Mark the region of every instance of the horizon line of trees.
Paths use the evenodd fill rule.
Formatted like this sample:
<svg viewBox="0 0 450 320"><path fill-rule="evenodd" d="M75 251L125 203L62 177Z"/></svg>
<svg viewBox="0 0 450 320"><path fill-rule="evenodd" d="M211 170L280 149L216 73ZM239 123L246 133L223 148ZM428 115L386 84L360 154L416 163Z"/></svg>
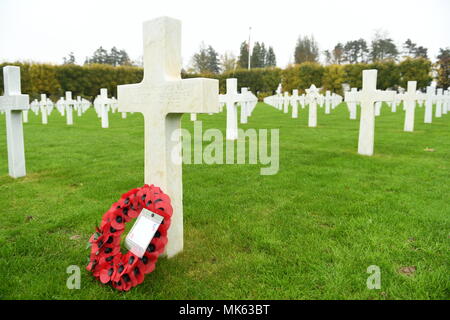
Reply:
<svg viewBox="0 0 450 320"><path fill-rule="evenodd" d="M344 64L367 63L371 63L388 60L398 61L401 58L423 58L428 59L428 49L415 43L409 38L402 44L402 48L398 48L393 39L385 32L376 31L373 40L369 43L362 38L345 42L339 42L330 50L326 50L320 52L318 43L315 39L313 35L309 36L299 36L294 52L294 60L295 64L306 62L319 62L321 53L323 54L326 64Z"/></svg>
<svg viewBox="0 0 450 320"><path fill-rule="evenodd" d="M139 63L132 61L129 56L127 52L123 49L117 49L114 45L109 52L101 46L94 51L92 57L85 57L84 65L93 64L105 64L115 66L139 66ZM76 59L73 52L70 52L67 57L63 57L63 65L72 65L76 64Z"/></svg>
<svg viewBox="0 0 450 320"><path fill-rule="evenodd" d="M410 58L422 58L430 61L428 54L428 49L415 43L411 39L407 39L402 45L401 50L397 47L392 38L389 38L388 34L377 31L373 39L370 43L362 38L345 42L338 42L332 50L320 51L318 43L313 36L298 36L294 52L294 66L305 62L320 63L322 53L325 58L325 65L331 65L373 63L385 61L398 61ZM230 50L221 55L210 45L205 45L202 41L198 52L194 54L187 69L181 71L185 73L208 74L222 74L241 69L248 69L249 57L249 46L247 41L243 41L240 46L240 54L236 57ZM119 50L114 46L108 51L101 46L90 57L86 57L83 65L96 64L103 64L115 66L142 66L142 61L132 61L124 49ZM276 56L272 46L268 46L263 42L256 41L250 56L250 69L261 68L271 68L276 67ZM450 48L439 48L435 70L440 83L444 86L450 86ZM76 63L73 51L68 56L63 58L63 64L72 65Z"/></svg>

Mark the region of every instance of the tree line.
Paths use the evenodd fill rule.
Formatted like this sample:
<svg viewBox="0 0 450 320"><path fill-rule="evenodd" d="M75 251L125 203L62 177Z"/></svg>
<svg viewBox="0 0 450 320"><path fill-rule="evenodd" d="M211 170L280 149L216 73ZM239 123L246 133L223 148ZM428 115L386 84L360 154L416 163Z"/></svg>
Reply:
<svg viewBox="0 0 450 320"><path fill-rule="evenodd" d="M330 50L323 51L326 64L344 64L367 63L372 63L387 60L392 60L396 61L402 58L423 58L428 59L428 49L415 43L409 38L402 44L402 48L398 48L392 39L386 33L376 32L373 40L369 43L362 38L345 42L346 43L339 42ZM306 62L319 62L320 58L320 52L318 44L313 35L309 36L300 36L297 41L294 53L294 58L295 64Z"/></svg>
<svg viewBox="0 0 450 320"><path fill-rule="evenodd" d="M225 52L222 56L210 45L207 46L203 43L201 44L198 52L193 55L190 66L186 71L192 73L210 73L214 74L225 73L235 70L239 68L248 69L250 62L250 68L259 68L276 67L276 56L273 47L267 47L264 42L255 42L249 59L249 44L245 41L241 43L239 57L237 57L231 52Z"/></svg>
<svg viewBox="0 0 450 320"><path fill-rule="evenodd" d="M127 52L123 49L117 49L114 45L109 51L101 46L93 52L92 56L86 58L83 65L94 64L105 64L115 66L126 66L139 65L139 63L133 62L130 58ZM76 60L73 52L70 52L67 57L63 57L63 65L72 65L76 64Z"/></svg>
<svg viewBox="0 0 450 320"><path fill-rule="evenodd" d="M411 39L407 39L399 49L392 39L385 33L377 31L370 43L362 38L345 42L338 42L332 49L321 52L318 43L313 36L299 36L293 53L294 64L301 64L306 62L319 63L323 54L326 65L357 64L375 63L383 61L398 61L410 58L415 59L419 58L428 59L428 49L415 43ZM263 42L255 42L250 54L248 41L243 41L240 46L239 53L237 57L230 51L220 54L210 45L206 45L202 42L198 50L191 59L189 65L183 72L187 74L219 74L233 72L238 69L249 69L249 62L251 69L262 68L276 68L277 61L274 49ZM142 66L142 61L132 61L125 50L112 47L109 51L101 46L90 57L86 57L83 65L102 64L116 66ZM445 88L450 86L450 48L441 48L435 66L438 77L438 83ZM63 58L63 64L72 65L76 63L73 51L68 56Z"/></svg>
<svg viewBox="0 0 450 320"><path fill-rule="evenodd" d="M388 60L368 64L366 63L322 65L314 62L308 62L292 65L284 69L275 67L246 69L240 68L219 74L207 73L192 73L182 72L182 78L205 77L218 79L220 93L226 92L226 78L238 78L238 88L247 87L261 99L268 95L273 95L281 81L283 91L290 91L297 88L302 94L312 83L320 88L341 94L345 84L351 87L361 88L362 83L362 71L366 69L378 69L377 87L382 90L390 88L396 89L400 86L405 88L408 80L417 80L418 89L424 90L431 82L432 63L428 59L422 58L407 58L400 62ZM8 63L0 64L0 68L6 65L16 65L21 67L21 78L22 92L30 95L31 100L39 98L41 93L46 93L54 102L63 96L65 91L72 91L74 97L79 95L90 100L94 99L99 93L100 88L107 88L110 95L117 96L117 85L141 82L143 75L143 68L132 66L114 66L106 64L88 64L83 66L70 64L62 65L39 64L33 63ZM448 86L448 63L450 55L448 53L441 59L446 59L447 69L440 69L438 86L446 88ZM0 72L0 83L4 75ZM0 96L4 88L0 87ZM440 81L447 81L446 84Z"/></svg>

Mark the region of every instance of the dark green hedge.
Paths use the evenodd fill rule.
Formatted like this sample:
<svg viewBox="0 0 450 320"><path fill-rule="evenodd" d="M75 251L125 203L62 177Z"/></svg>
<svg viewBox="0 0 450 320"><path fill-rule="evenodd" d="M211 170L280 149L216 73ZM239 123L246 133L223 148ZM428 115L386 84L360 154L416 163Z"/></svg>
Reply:
<svg viewBox="0 0 450 320"><path fill-rule="evenodd" d="M395 88L399 85L405 87L408 80L418 80L418 88L425 88L432 80L430 76L432 66L430 60L421 59L407 59L399 63L391 61L367 64L330 65L325 66L315 63L306 63L290 66L283 70L278 68L253 69L249 70L241 69L222 74L190 74L182 73L182 78L203 77L219 79L221 93L225 92L226 78L237 78L239 88L247 87L254 92L261 98L274 93L281 81L285 91L299 88L301 93L312 84L342 94L342 84L347 83L352 87L361 88L362 78L362 69L378 69L378 89ZM100 88L107 88L110 95L117 96L117 85L141 82L143 75L143 68L124 66L115 67L108 65L60 65L17 63L2 63L0 68L6 65L16 65L21 67L22 92L29 94L31 99L39 98L40 93L45 93L55 101L64 95L64 91L72 91L74 97L79 95L92 100L99 93ZM3 83L3 73L0 71L0 83ZM3 86L0 84L0 93L3 94Z"/></svg>

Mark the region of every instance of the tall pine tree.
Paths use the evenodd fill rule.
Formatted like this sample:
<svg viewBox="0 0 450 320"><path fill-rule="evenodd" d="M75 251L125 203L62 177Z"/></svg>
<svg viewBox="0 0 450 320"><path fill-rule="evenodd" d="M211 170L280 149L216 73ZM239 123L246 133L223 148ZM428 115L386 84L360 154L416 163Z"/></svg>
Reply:
<svg viewBox="0 0 450 320"><path fill-rule="evenodd" d="M241 43L240 49L240 53L238 61L238 66L245 69L248 68L249 49L246 41L245 41Z"/></svg>

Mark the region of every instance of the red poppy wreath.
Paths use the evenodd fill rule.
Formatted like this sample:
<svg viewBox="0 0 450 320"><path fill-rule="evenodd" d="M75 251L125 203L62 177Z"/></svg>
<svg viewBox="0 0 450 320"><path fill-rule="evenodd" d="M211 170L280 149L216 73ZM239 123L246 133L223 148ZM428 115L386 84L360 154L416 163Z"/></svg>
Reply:
<svg viewBox="0 0 450 320"><path fill-rule="evenodd" d="M104 214L100 227L96 227L96 231L91 237L89 241L91 248L90 261L86 269L92 272L95 277L105 284L109 283L115 288L121 291L127 291L143 282L144 275L153 271L159 255L163 253L167 242L167 231L170 225L172 213L172 208L170 198L160 188L153 185L144 185L143 187L131 190L121 196L119 201L113 204L109 210ZM126 223L139 216L143 208L162 216L163 220L150 243L144 255L140 258L128 250L127 254L122 254L120 249L121 236L125 228Z"/></svg>

